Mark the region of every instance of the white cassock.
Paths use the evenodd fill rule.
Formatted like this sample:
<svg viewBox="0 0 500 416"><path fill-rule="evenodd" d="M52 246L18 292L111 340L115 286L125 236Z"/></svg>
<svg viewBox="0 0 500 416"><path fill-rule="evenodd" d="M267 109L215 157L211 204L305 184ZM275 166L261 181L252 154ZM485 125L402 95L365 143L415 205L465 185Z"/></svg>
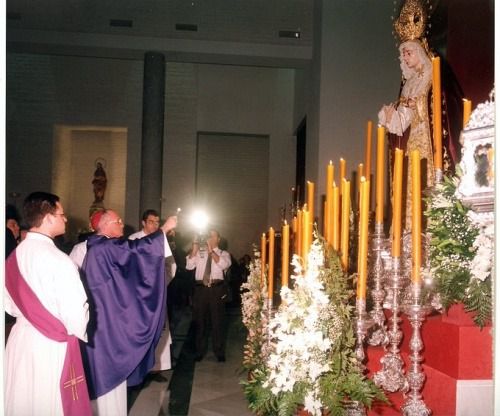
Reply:
<svg viewBox="0 0 500 416"><path fill-rule="evenodd" d="M21 313L5 289L4 294L5 311L18 318L10 333L5 352L4 386L5 390L5 415L19 416L36 415L63 415L59 383L66 353L66 342L53 341L41 334ZM76 267L69 257L55 246L52 239L42 234L29 232L25 240L17 247L16 252L19 269L23 277L40 301L49 312L63 323L69 334L73 335L86 342L86 330L89 317L87 298Z"/></svg>

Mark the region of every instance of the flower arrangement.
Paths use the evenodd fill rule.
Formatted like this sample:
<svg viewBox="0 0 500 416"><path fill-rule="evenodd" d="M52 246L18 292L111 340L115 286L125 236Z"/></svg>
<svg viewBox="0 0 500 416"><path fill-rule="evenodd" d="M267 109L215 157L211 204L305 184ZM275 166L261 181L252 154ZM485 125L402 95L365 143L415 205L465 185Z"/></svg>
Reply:
<svg viewBox="0 0 500 416"><path fill-rule="evenodd" d="M261 415L293 415L301 405L312 415L320 415L327 410L329 415L343 415L347 406L354 401L370 407L374 400L385 400L383 393L374 383L363 375L354 352L355 340L352 326L353 308L348 302L353 293L348 288L347 277L341 269L339 259L335 252L325 263L323 242L316 238L311 248L308 258L308 268L303 271L299 258L294 256L293 263L295 270L295 286L291 289L285 287L281 289L282 303L269 323L268 334L269 351L248 381L243 382L250 409Z"/></svg>
<svg viewBox="0 0 500 416"><path fill-rule="evenodd" d="M242 311L242 321L247 329L247 333L246 342L244 347L243 368L250 372L257 368L262 361L263 357L266 353L265 348L265 342L267 338L267 293L267 288L265 283L261 282L261 262L260 253L254 249L254 259L249 266L249 273L247 281L241 285Z"/></svg>
<svg viewBox="0 0 500 416"><path fill-rule="evenodd" d="M445 309L455 303L463 303L465 310L473 313L473 319L476 325L482 327L491 320L492 304L492 284L493 244L493 222L484 221L484 215L476 213L462 204L456 193L460 180L457 176L445 176L443 181L437 184L428 200L428 206L425 214L428 218L427 231L431 237L429 253L430 261L430 269L426 271L435 286L435 290L440 297L440 301Z"/></svg>

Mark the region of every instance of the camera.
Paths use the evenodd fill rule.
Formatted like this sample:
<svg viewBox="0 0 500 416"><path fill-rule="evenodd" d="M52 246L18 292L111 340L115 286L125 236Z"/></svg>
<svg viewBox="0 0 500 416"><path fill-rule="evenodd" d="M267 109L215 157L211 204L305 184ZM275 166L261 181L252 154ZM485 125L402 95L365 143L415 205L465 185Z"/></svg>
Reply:
<svg viewBox="0 0 500 416"><path fill-rule="evenodd" d="M193 243L195 243L199 245L199 251L200 257L204 258L206 251L207 253L207 240L209 236L206 232L199 232L201 233L197 234L195 238Z"/></svg>

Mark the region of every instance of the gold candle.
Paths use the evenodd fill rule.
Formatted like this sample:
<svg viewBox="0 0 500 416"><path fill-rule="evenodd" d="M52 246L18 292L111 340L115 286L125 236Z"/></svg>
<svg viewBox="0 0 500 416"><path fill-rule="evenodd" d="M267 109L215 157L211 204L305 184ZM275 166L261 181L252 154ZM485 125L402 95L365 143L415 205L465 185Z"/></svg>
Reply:
<svg viewBox="0 0 500 416"><path fill-rule="evenodd" d="M269 263L268 272L268 297L272 302L274 287L273 289L274 279L274 254L275 236L275 232L273 228L274 227L270 227L269 232L269 256L268 265Z"/></svg>
<svg viewBox="0 0 500 416"><path fill-rule="evenodd" d="M470 119L471 111L471 101L465 98L463 100L463 127L464 129Z"/></svg>
<svg viewBox="0 0 500 416"><path fill-rule="evenodd" d="M296 254L300 257L302 253L302 248L303 228L303 212L300 208L297 213L297 224L296 245Z"/></svg>
<svg viewBox="0 0 500 416"><path fill-rule="evenodd" d="M382 224L384 219L384 175L385 171L384 167L385 159L384 161L385 151L384 141L385 137L385 130L383 126L379 126L377 130L377 148L376 171L376 224Z"/></svg>
<svg viewBox="0 0 500 416"><path fill-rule="evenodd" d="M397 148L395 151L395 158L393 178L393 219L392 228L393 232L392 249L392 257L400 257L401 251L401 230L402 208L402 189L403 167L403 151Z"/></svg>
<svg viewBox="0 0 500 416"><path fill-rule="evenodd" d="M331 160L327 166L326 196L326 203L324 221L324 235L327 242L331 244L332 235L330 235L331 225L331 218L333 206L333 193L334 171L334 166Z"/></svg>
<svg viewBox="0 0 500 416"><path fill-rule="evenodd" d="M411 280L413 284L421 284L420 266L421 268L421 186L420 154L418 150L413 150L411 153L411 171L412 187L411 191L412 195L412 271Z"/></svg>
<svg viewBox="0 0 500 416"><path fill-rule="evenodd" d="M264 232L261 237L261 286L263 286L264 281L265 277L266 259L266 235Z"/></svg>
<svg viewBox="0 0 500 416"><path fill-rule="evenodd" d="M441 109L441 86L440 63L440 57L432 57L433 77L432 76L433 99L433 120L434 152L434 164L436 169L442 169L442 132Z"/></svg>
<svg viewBox="0 0 500 416"><path fill-rule="evenodd" d="M366 299L367 269L368 241L368 226L369 204L368 205L369 197L369 182L364 177L361 178L360 201L360 210L359 233L358 256L358 271L357 294L357 299L362 300Z"/></svg>
<svg viewBox="0 0 500 416"><path fill-rule="evenodd" d="M309 234L311 221L311 212L307 209L307 205L305 205L303 211L303 224L302 247L302 253L301 253L305 266L307 266L307 260L311 242L312 240L312 235Z"/></svg>
<svg viewBox="0 0 500 416"><path fill-rule="evenodd" d="M360 204L361 186L361 179L364 175L364 167L363 163L359 163L358 165L357 176L357 182L358 204Z"/></svg>
<svg viewBox="0 0 500 416"><path fill-rule="evenodd" d="M372 154L371 156L372 148L372 127L373 123L370 119L367 123L367 131L365 149L365 156L364 175L366 178L366 180L370 181L371 167L371 162Z"/></svg>
<svg viewBox="0 0 500 416"><path fill-rule="evenodd" d="M341 185L344 178L345 180L346 170L346 161L342 158L340 158L339 165L339 182ZM341 187L341 196L342 194L342 185Z"/></svg>
<svg viewBox="0 0 500 416"><path fill-rule="evenodd" d="M308 210L311 214L311 218L314 219L314 194L315 186L313 182L307 181L307 202Z"/></svg>
<svg viewBox="0 0 500 416"><path fill-rule="evenodd" d="M342 206L341 229L341 262L344 272L348 270L349 239L350 213L350 182L344 179L342 182Z"/></svg>
<svg viewBox="0 0 500 416"><path fill-rule="evenodd" d="M288 286L288 278L289 256L289 226L285 219L285 221L282 227L282 252L281 283L281 287Z"/></svg>
<svg viewBox="0 0 500 416"><path fill-rule="evenodd" d="M340 214L340 192L339 187L334 185L333 188L333 198L332 221L332 245L333 249L337 251L339 250L340 234L340 224L339 220Z"/></svg>

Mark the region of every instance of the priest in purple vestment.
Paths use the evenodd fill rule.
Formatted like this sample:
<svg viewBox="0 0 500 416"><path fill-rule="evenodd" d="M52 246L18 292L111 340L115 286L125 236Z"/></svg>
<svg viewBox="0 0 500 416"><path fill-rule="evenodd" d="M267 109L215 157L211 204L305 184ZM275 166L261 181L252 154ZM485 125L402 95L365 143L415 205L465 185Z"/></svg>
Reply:
<svg viewBox="0 0 500 416"><path fill-rule="evenodd" d="M141 384L145 375L154 367L154 353L164 324L166 299L166 290L164 274L165 260L165 251L168 246L166 233L176 227L177 217L169 217L160 230L141 239L135 240L122 239L123 233L123 222L114 210L105 210L100 213L97 228L97 233L89 238L87 244L87 252L82 266L83 278L90 304L90 321L87 330L89 344L81 345L94 413L98 415L127 415L126 387Z"/></svg>

